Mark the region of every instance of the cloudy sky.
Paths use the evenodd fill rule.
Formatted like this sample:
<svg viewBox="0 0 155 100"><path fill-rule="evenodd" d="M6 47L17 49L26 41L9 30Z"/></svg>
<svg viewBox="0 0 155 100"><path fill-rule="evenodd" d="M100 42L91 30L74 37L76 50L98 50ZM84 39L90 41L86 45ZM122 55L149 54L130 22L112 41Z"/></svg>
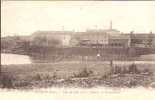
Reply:
<svg viewBox="0 0 155 100"><path fill-rule="evenodd" d="M132 31L139 32L149 32L152 30L155 34L155 1L127 1L129 2L113 1L111 2L105 1L61 1L63 2L57 1L51 2L47 1L3 1L1 4L1 34L2 36L13 35L27 35L31 34L35 31L40 30L68 30L83 31L87 29L108 29L110 23L111 19L113 23L113 28L121 31L122 32L128 32Z"/></svg>

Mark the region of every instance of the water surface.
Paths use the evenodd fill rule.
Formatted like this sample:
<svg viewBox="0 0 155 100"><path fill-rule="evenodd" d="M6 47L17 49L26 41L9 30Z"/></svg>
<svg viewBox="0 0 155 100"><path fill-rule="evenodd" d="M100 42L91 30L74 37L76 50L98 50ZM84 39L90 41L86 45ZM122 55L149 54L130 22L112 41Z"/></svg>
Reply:
<svg viewBox="0 0 155 100"><path fill-rule="evenodd" d="M39 63L53 63L53 58L47 57L49 58L45 57L34 57L26 55L13 54L1 53L1 64L3 65L18 64L24 64ZM155 54L150 54L148 55L140 55L142 56L135 58L138 60L134 61L113 61L113 63L118 64L133 64L131 63L139 64L139 63L143 64L150 63L148 64L152 63L155 63ZM105 63L107 62L109 61L105 61ZM62 60L58 61L61 62L61 61Z"/></svg>
<svg viewBox="0 0 155 100"><path fill-rule="evenodd" d="M1 53L1 64L4 65L17 64L28 64L32 63L29 56L25 55L13 54L11 54Z"/></svg>

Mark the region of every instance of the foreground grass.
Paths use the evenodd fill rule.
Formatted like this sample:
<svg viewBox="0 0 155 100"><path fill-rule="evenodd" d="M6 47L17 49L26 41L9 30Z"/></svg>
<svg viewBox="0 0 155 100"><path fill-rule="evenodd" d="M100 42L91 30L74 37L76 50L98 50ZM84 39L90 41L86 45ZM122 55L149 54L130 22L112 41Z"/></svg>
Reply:
<svg viewBox="0 0 155 100"><path fill-rule="evenodd" d="M109 63L107 62L89 62L85 63L77 62L62 62L58 63L38 64L13 65L6 65L2 66L2 71L5 76L5 74L7 75L11 78L12 82L14 88L26 88L47 87L75 87L91 87L100 86L121 87L128 87L141 85L142 86L147 86L153 82L155 81L155 75L154 77L155 68L155 64L136 64L137 67L139 71L148 70L154 73L150 74L152 75L145 73L122 73L124 74L120 73L111 74L111 68ZM130 66L128 65L119 65L122 68ZM115 66L117 65L112 65Z"/></svg>
<svg viewBox="0 0 155 100"><path fill-rule="evenodd" d="M46 74L46 73L50 75L53 75L54 72L57 72L57 75L61 78L66 78L72 76L73 73L76 73L80 71L84 68L86 67L92 70L98 74L98 75L102 75L108 71L110 66L108 63L96 62L92 62L85 64L87 63L73 62L62 62L60 63L51 63L45 64L47 63L37 64L32 64L16 65L6 65L2 66L2 71L4 72L8 72L14 74L12 75L16 75L20 76L19 75L23 76L32 75L39 73L42 74L40 73Z"/></svg>

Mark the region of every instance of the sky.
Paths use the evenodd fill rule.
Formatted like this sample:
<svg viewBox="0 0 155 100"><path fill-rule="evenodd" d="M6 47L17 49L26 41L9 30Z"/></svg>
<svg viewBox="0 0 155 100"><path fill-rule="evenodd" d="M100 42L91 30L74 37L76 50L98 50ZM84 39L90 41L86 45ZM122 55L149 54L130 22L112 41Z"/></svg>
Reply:
<svg viewBox="0 0 155 100"><path fill-rule="evenodd" d="M122 32L128 33L131 31L142 33L148 33L151 31L155 33L155 1L100 1L3 1L1 4L1 36L16 35L29 35L36 31L41 30L46 31L55 30L60 31L64 30L69 31L84 31L88 29L109 29L111 20L113 24L113 28L118 30Z"/></svg>

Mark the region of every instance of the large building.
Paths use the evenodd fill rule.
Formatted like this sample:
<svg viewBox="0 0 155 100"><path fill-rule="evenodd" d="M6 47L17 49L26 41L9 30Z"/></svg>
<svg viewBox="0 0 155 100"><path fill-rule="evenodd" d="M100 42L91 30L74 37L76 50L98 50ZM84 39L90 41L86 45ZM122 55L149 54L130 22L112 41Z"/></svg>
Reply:
<svg viewBox="0 0 155 100"><path fill-rule="evenodd" d="M98 44L103 45L108 44L108 34L105 32L101 30L88 30L85 32L83 32L75 34L72 38L72 41L70 42L77 41L76 43L80 45L97 45Z"/></svg>
<svg viewBox="0 0 155 100"><path fill-rule="evenodd" d="M76 33L76 34L72 36L71 43L75 45L90 45L88 46L93 45L98 45L102 46L107 45L109 44L109 40L111 39L109 39L111 36L118 37L120 36L121 32L117 30L113 29L109 29L105 30L87 30L86 32Z"/></svg>
<svg viewBox="0 0 155 100"><path fill-rule="evenodd" d="M130 47L131 43L131 41L130 36L121 34L120 34L116 36L115 35L111 35L109 38L109 45L108 43L109 46L120 47Z"/></svg>
<svg viewBox="0 0 155 100"><path fill-rule="evenodd" d="M128 33L124 33L123 35L129 38L130 40L130 46L143 47L148 47L155 46L155 34L151 33L153 32L147 33L137 33L132 32Z"/></svg>
<svg viewBox="0 0 155 100"><path fill-rule="evenodd" d="M109 38L112 36L117 36L121 33L120 32L114 29L110 29L106 30L88 30L84 32L80 32L66 31L38 31L34 32L31 36L31 41L34 41L30 44L35 45L50 46L54 45L52 44L53 40L61 42L58 44L61 46L74 46L81 45L79 46L86 45L84 46L89 45L108 45L109 43Z"/></svg>
<svg viewBox="0 0 155 100"><path fill-rule="evenodd" d="M58 45L56 46L67 46L65 47L72 46L105 46L122 47L128 47L132 46L141 47L146 47L155 46L155 34L151 33L153 32L147 33L132 33L134 32L128 33L122 33L119 31L115 29L112 29L112 25L111 24L110 29L102 30L88 30L84 32L65 31L38 31L33 33L31 37L31 41L34 41L30 43L33 45L48 46Z"/></svg>

